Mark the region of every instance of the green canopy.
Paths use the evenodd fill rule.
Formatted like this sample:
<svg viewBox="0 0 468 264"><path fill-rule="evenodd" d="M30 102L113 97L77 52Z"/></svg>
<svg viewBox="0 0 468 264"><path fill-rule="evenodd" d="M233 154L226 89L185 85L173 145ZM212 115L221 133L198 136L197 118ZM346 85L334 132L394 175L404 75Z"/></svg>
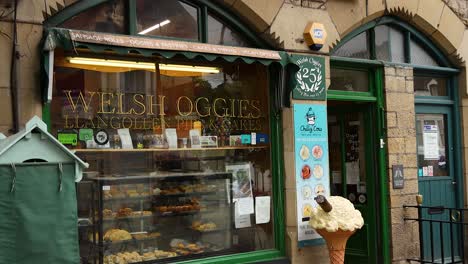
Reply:
<svg viewBox="0 0 468 264"><path fill-rule="evenodd" d="M291 75L289 71L297 71L299 67L294 67L295 63L286 52L281 51L267 50L249 48L214 45L202 43L160 39L144 37L74 30L59 28L47 28L44 35L43 44L43 88L43 94L44 102L50 102L52 93L50 92L51 86L49 81L50 61L54 56L49 56L57 48L78 53L79 51L84 50L94 53L101 54L105 52L110 52L119 55L138 55L148 57L152 57L159 56L166 59L171 59L177 56L182 56L189 60L198 59L207 61L222 60L229 62L240 62L249 64L256 63L262 64L266 66L277 65L284 69L289 69L287 75Z"/></svg>

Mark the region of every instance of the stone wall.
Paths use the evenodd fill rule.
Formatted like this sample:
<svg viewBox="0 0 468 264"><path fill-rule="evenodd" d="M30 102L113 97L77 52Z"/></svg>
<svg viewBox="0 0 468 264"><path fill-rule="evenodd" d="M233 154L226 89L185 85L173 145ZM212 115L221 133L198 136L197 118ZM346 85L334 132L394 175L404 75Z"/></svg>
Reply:
<svg viewBox="0 0 468 264"><path fill-rule="evenodd" d="M407 258L419 256L419 236L417 223L403 221L404 216L411 217L415 217L417 212L413 209L403 209L403 205L416 205L415 197L418 192L417 163L415 119L414 91L413 84L413 72L412 68L395 67L385 67L385 89L387 132L388 166L389 193L391 222L391 252L393 263L406 263ZM392 165L403 164L405 181L403 189L394 190L392 187Z"/></svg>

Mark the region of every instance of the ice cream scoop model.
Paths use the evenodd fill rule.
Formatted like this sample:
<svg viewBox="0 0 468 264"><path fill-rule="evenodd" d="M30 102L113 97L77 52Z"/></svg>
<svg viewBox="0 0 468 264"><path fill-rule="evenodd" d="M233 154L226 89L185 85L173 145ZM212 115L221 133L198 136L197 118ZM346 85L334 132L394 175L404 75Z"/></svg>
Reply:
<svg viewBox="0 0 468 264"><path fill-rule="evenodd" d="M353 204L348 200L339 196L332 196L327 199L323 195L318 195L315 199L320 207L316 208L311 212L310 225L326 240L329 251L330 263L333 264L343 264L346 245L348 239L355 231L363 226L364 222L360 212L354 208Z"/></svg>

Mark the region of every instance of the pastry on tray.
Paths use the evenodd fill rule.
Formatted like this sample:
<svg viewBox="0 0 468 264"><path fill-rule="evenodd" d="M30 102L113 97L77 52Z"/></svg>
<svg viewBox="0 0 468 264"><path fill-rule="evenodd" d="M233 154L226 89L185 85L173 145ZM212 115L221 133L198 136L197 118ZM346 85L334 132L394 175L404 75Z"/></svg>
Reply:
<svg viewBox="0 0 468 264"><path fill-rule="evenodd" d="M104 235L103 239L106 241L116 242L119 241L131 240L132 239L132 235L127 231L122 229L109 229Z"/></svg>

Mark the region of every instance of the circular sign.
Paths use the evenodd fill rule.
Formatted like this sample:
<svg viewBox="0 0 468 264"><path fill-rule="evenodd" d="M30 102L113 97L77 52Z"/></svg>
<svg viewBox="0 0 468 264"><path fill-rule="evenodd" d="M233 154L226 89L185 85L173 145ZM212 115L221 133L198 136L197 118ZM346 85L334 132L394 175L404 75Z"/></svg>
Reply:
<svg viewBox="0 0 468 264"><path fill-rule="evenodd" d="M100 145L104 145L108 143L109 139L109 135L106 131L101 129L94 135L94 139L97 144Z"/></svg>

